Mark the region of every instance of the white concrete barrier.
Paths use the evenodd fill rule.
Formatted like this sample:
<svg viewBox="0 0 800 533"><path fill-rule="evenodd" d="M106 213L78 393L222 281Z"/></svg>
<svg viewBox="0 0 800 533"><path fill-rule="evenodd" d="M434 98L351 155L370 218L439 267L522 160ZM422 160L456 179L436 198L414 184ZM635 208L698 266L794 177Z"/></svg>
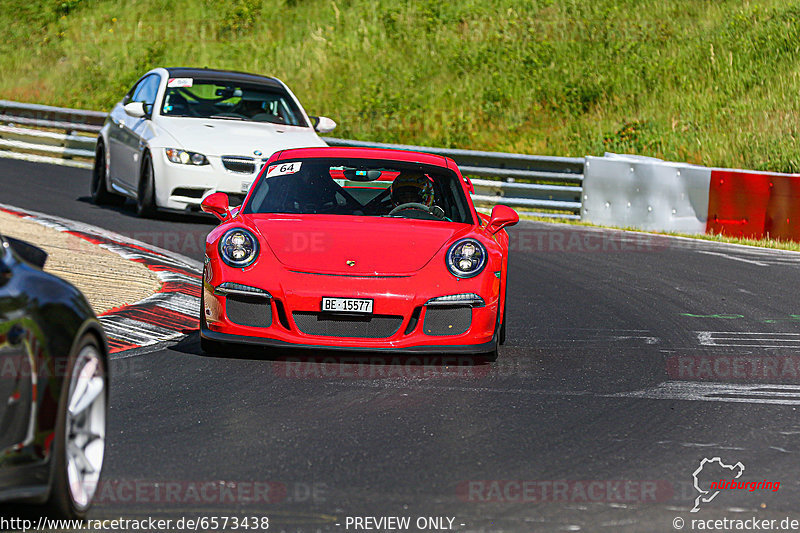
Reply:
<svg viewBox="0 0 800 533"><path fill-rule="evenodd" d="M596 224L656 231L673 231L687 233L704 233L706 229L711 169L682 163L667 162L652 158L611 154L606 154L605 158L586 156L583 187L582 220Z"/></svg>

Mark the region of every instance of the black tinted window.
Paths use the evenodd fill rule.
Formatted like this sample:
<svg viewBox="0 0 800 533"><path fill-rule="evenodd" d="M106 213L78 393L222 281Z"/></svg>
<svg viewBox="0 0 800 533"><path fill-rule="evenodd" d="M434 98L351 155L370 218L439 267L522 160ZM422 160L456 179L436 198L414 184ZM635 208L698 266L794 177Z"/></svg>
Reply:
<svg viewBox="0 0 800 533"><path fill-rule="evenodd" d="M286 91L271 86L214 80L204 80L188 78L172 78L168 83L161 112L164 116L211 118L273 123L294 126L308 126L298 107Z"/></svg>
<svg viewBox="0 0 800 533"><path fill-rule="evenodd" d="M387 160L313 158L301 160L286 160L269 166L257 183L245 208L244 213L286 213L393 217L473 223L469 205L456 174L450 170L435 166Z"/></svg>

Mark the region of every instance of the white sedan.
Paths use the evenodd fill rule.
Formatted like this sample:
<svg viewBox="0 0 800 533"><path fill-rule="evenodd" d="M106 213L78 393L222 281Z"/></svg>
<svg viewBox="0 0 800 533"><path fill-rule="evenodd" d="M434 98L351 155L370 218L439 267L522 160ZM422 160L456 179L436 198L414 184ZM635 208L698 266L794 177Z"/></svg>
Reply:
<svg viewBox="0 0 800 533"><path fill-rule="evenodd" d="M122 204L128 197L135 200L139 216L152 216L157 210L198 211L203 198L215 192L227 192L234 205L243 198L262 166L274 152L285 149L327 145L316 133L329 133L337 124L329 118L308 116L294 94L278 79L236 72L187 68L156 68L141 77L110 113L99 135L91 189L92 200L98 204Z"/></svg>

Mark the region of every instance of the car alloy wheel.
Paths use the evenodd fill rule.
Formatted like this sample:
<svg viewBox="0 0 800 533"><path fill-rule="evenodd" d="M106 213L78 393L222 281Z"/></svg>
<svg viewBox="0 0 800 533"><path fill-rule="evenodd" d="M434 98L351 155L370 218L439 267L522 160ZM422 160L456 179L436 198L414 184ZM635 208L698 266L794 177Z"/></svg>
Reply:
<svg viewBox="0 0 800 533"><path fill-rule="evenodd" d="M89 507L96 491L104 459L106 428L106 378L103 359L97 347L92 343L87 343L80 350L74 364L70 380L67 399L65 425L65 442L67 485L71 500L77 511L83 512Z"/></svg>

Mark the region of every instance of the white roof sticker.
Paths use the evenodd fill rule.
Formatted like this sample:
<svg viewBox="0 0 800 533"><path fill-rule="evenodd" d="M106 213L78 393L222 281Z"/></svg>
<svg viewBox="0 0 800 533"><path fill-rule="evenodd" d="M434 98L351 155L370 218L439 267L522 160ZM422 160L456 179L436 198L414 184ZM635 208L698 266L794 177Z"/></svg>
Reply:
<svg viewBox="0 0 800 533"><path fill-rule="evenodd" d="M290 163L283 163L275 165L270 166L267 173L266 177L268 178L295 173L299 171L301 167L302 162L292 162Z"/></svg>
<svg viewBox="0 0 800 533"><path fill-rule="evenodd" d="M193 83L193 78L170 78L168 81L168 87L192 87Z"/></svg>

